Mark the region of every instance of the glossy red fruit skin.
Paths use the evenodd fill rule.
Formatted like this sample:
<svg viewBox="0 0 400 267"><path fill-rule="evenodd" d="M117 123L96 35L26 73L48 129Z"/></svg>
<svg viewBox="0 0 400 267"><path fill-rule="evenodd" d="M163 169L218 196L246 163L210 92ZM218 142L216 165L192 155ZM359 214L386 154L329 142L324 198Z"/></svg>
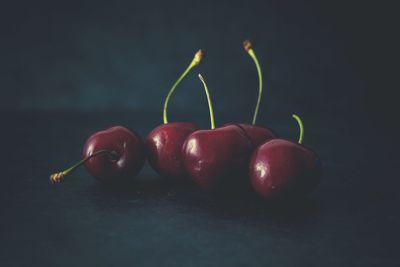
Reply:
<svg viewBox="0 0 400 267"><path fill-rule="evenodd" d="M283 139L273 139L259 146L254 152L251 159L249 167L249 175L253 189L263 198L268 200L270 199L289 198L304 195L312 191L319 184L321 176L321 163L316 154L312 151L302 145Z"/></svg>
<svg viewBox="0 0 400 267"><path fill-rule="evenodd" d="M252 146L249 140L241 129L234 125L228 125L212 130L201 130L193 132L186 140L183 146L182 153L185 167L195 184L207 191L211 191L228 190L233 187L246 181L248 164L251 152Z"/></svg>
<svg viewBox="0 0 400 267"><path fill-rule="evenodd" d="M144 144L140 136L136 133L122 126L115 126L105 130L97 132L90 136L87 140L83 148L83 157L89 156L95 152L101 150L106 150L115 154L115 158L110 157L110 155L105 154L94 157L85 163L85 167L90 174L102 182L111 183L134 177L143 167L145 160L145 151Z"/></svg>
<svg viewBox="0 0 400 267"><path fill-rule="evenodd" d="M238 123L240 124L236 124L243 129L245 131L253 146L255 148L269 140L276 138L277 138L277 135L271 130L267 128L261 127L256 125L244 124Z"/></svg>
<svg viewBox="0 0 400 267"><path fill-rule="evenodd" d="M182 148L186 139L190 134L199 129L194 123L188 122L174 122L161 125L151 131L148 135L145 142L146 149L149 163L156 172L162 176L177 180L181 180L187 178L187 173L184 166L182 156Z"/></svg>

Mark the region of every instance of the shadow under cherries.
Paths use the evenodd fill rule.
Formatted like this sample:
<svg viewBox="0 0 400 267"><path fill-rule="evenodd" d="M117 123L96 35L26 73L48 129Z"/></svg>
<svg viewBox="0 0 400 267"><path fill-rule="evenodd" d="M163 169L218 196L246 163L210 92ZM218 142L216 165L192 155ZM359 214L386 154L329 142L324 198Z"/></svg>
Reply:
<svg viewBox="0 0 400 267"><path fill-rule="evenodd" d="M110 202L114 202L113 206L119 205L119 209L129 209L131 203L140 203L144 205L150 205L154 201L161 202L165 205L173 205L185 212L200 212L232 218L249 217L261 219L264 218L288 221L292 223L299 222L313 216L318 215L321 209L321 204L319 200L312 196L281 200L271 201L264 201L248 186L237 187L230 190L211 193L202 191L190 182L184 183L174 183L164 178L154 175L142 176L127 182L118 185L94 183L85 188L84 193L90 197L94 201L96 205L104 205Z"/></svg>

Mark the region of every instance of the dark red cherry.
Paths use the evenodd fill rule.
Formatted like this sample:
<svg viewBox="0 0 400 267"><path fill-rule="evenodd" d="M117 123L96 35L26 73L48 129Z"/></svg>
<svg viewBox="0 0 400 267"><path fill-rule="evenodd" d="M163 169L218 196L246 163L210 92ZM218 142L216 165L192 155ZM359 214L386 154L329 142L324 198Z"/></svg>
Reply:
<svg viewBox="0 0 400 267"><path fill-rule="evenodd" d="M112 156L106 155L107 154L92 158L85 163L85 167L90 174L100 180L105 182L109 182L117 179L133 177L140 171L144 164L145 158L145 151L143 142L139 135L122 126L116 126L105 130L97 132L89 137L84 146L83 151L83 157L87 157L99 150L106 150L111 152Z"/></svg>
<svg viewBox="0 0 400 267"><path fill-rule="evenodd" d="M152 130L147 137L145 143L149 162L153 169L159 174L163 176L175 179L183 179L187 174L183 164L182 153L182 146L188 136L195 131L199 129L194 123L188 122L175 122L171 123L163 124Z"/></svg>
<svg viewBox="0 0 400 267"><path fill-rule="evenodd" d="M252 146L249 140L244 133L242 129L234 125L226 126L210 130L198 130L189 135L183 146L182 155L185 167L195 183L200 187L208 191L222 190L230 188L243 182L247 176L246 171L247 169Z"/></svg>
<svg viewBox="0 0 400 267"><path fill-rule="evenodd" d="M321 175L321 164L316 154L302 145L283 139L273 139L258 147L254 152L252 156L249 168L249 174L252 186L257 193L264 199L272 199L289 197L303 195L312 191L319 183Z"/></svg>
<svg viewBox="0 0 400 267"><path fill-rule="evenodd" d="M138 134L122 126L116 126L105 130L97 132L90 136L87 140L83 148L83 155L84 159L64 171L56 173L50 176L50 180L55 183L63 181L66 175L67 175L83 164L91 175L101 181L107 183L112 183L134 177L143 167L145 159L145 150L143 141Z"/></svg>

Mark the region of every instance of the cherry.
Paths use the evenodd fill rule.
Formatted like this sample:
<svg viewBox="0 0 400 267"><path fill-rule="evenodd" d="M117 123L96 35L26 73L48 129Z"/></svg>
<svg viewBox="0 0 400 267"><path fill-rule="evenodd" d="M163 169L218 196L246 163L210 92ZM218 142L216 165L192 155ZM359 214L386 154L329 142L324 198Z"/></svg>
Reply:
<svg viewBox="0 0 400 267"><path fill-rule="evenodd" d="M245 131L247 136L250 140L254 148L258 147L260 145L266 141L277 137L275 133L271 130L267 128L256 125L257 115L258 117L259 108L261 101L263 84L262 83L262 73L260 65L252 46L251 42L247 39L243 44L244 48L253 60L255 64L257 70L259 81L259 91L256 105L253 117L252 124L235 124Z"/></svg>
<svg viewBox="0 0 400 267"><path fill-rule="evenodd" d="M140 171L144 164L145 158L145 151L144 144L140 136L136 133L122 126L116 126L94 133L88 138L83 148L83 160L64 171L53 174L50 177L51 182L57 183L63 181L65 177L78 167L84 164L89 173L100 181L106 183L111 183L120 181L134 176Z"/></svg>
<svg viewBox="0 0 400 267"><path fill-rule="evenodd" d="M212 105L207 86L202 76L199 73L199 77L203 84L207 98L209 107L211 124L211 130L198 130L189 135L183 146L182 152L182 156L185 168L193 180L199 187L208 191L223 190L241 183L246 174L251 151L251 144L249 140L242 129L234 125L229 125L218 128L215 127Z"/></svg>
<svg viewBox="0 0 400 267"><path fill-rule="evenodd" d="M249 171L250 180L255 191L263 198L268 200L273 199L292 197L306 194L312 191L319 183L321 174L321 163L316 154L304 146L302 144L304 130L303 125L300 119L297 115L293 114L293 116L297 121L300 127L300 135L298 144L284 139L275 139L267 141L256 149L253 154L250 162Z"/></svg>
<svg viewBox="0 0 400 267"><path fill-rule="evenodd" d="M204 55L204 50L198 50L189 66L174 84L170 90L165 100L163 112L163 122L165 123L152 130L147 137L145 142L149 163L156 172L163 176L179 180L181 180L187 175L182 160L181 153L183 144L188 135L199 129L194 123L188 122L180 122L168 123L167 114L167 109L170 98L176 88L184 78L190 71L193 68L199 64Z"/></svg>
<svg viewBox="0 0 400 267"><path fill-rule="evenodd" d="M151 131L147 137L145 142L146 146L149 163L156 172L165 177L172 178L178 180L184 179L187 174L183 164L181 153L183 144L186 139L190 134L199 128L194 123L188 122L175 122L161 125Z"/></svg>
<svg viewBox="0 0 400 267"><path fill-rule="evenodd" d="M276 138L277 136L273 131L267 128L255 125L252 125L240 123L239 124L235 124L239 127L244 131L251 142L253 146L253 148L255 148L267 141L271 139Z"/></svg>

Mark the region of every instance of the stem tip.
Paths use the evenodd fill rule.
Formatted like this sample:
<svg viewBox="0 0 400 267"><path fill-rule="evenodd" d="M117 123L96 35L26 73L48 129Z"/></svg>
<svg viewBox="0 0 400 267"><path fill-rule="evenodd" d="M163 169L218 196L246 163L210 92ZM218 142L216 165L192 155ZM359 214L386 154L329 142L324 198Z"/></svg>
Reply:
<svg viewBox="0 0 400 267"><path fill-rule="evenodd" d="M246 40L243 42L243 46L246 51L248 51L252 49L252 42L251 44L250 40Z"/></svg>
<svg viewBox="0 0 400 267"><path fill-rule="evenodd" d="M205 56L205 50L203 49L199 49L196 53L194 57L193 62L194 66L198 65L201 61L204 56Z"/></svg>
<svg viewBox="0 0 400 267"><path fill-rule="evenodd" d="M57 172L59 173L55 173L51 175L50 176L50 182L53 183L59 183L63 181L66 174L65 172Z"/></svg>

